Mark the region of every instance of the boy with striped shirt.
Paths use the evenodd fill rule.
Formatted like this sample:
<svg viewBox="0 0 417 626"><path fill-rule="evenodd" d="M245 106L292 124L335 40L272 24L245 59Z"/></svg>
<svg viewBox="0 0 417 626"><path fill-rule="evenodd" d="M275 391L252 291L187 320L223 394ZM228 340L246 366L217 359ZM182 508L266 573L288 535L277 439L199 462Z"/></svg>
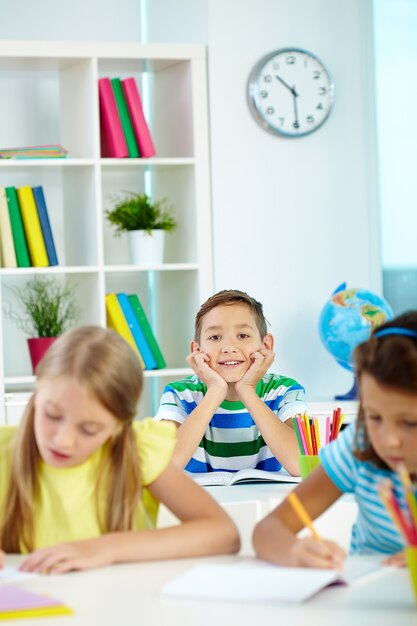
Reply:
<svg viewBox="0 0 417 626"><path fill-rule="evenodd" d="M273 350L274 340L267 327L261 304L244 292L226 289L214 295L202 305L196 317L194 338L187 361L194 371L195 375L170 383L165 387L158 412L154 419L172 421L177 425L177 442L174 459L178 465L191 472L232 471L249 468L279 471L283 466L290 474L298 475L298 449L295 432L292 427L291 418L308 410L304 400L304 388L294 380L285 376L267 373L275 358Z"/></svg>

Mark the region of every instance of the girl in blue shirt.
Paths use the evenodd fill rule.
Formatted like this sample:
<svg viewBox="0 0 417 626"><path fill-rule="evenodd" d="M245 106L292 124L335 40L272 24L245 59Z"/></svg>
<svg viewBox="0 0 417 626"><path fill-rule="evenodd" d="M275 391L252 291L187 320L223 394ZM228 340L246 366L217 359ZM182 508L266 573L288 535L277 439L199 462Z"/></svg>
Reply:
<svg viewBox="0 0 417 626"><path fill-rule="evenodd" d="M355 352L356 369L360 390L360 406L356 422L344 430L337 439L321 451L321 464L295 491L312 519L318 517L344 493L354 493L358 506L358 516L352 530L350 553L359 554L382 553L386 555L384 563L404 565L404 541L394 525L378 493L378 486L382 479L391 479L401 507L406 510L404 491L396 471L400 463L404 464L412 479L417 475L417 310L404 314L379 327L368 341L358 346ZM345 557L345 551L333 541L296 537L303 526L291 505L286 499L276 509L257 525L254 534L254 548L260 557L282 565L327 568L340 568Z"/></svg>

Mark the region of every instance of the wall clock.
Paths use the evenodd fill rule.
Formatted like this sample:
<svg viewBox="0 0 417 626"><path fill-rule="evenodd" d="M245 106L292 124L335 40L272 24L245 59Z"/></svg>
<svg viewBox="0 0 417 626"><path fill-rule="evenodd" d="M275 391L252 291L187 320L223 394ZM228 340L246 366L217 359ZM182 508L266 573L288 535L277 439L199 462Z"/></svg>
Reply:
<svg viewBox="0 0 417 626"><path fill-rule="evenodd" d="M261 58L251 71L248 82L248 99L251 112L258 123L266 130L274 134L289 138L301 137L314 132L324 124L332 109L334 102L334 85L329 71L317 56L301 48L284 48L272 52Z"/></svg>

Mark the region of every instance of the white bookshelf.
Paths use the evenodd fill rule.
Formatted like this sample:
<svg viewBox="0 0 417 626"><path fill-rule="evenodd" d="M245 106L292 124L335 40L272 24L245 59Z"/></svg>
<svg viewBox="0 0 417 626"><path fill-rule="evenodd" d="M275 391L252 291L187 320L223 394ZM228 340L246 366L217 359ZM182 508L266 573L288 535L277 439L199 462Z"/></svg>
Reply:
<svg viewBox="0 0 417 626"><path fill-rule="evenodd" d="M36 42L2 41L0 45L0 83L3 96L0 103L0 147L60 143L69 151L68 159L46 160L0 160L0 186L43 185L59 261L59 267L0 269L0 300L17 306L9 287L22 286L35 274L48 274L73 283L82 310L81 324L106 325L105 293L115 291L138 293L147 313L167 363L167 370L145 371L145 392L139 408L139 418L152 413L156 400L167 381L186 374L185 360L193 330L195 313L200 303L212 293L212 264L206 66L205 48L199 45ZM150 159L102 159L100 153L98 79L105 76L135 77L148 110L147 116L158 155ZM111 198L125 190L151 193L156 200L166 196L174 207L179 224L177 230L167 236L164 264L146 267L130 265L126 237L115 238L103 212L112 206ZM16 328L5 314L2 306L0 313L0 386L19 407L19 392L26 398L34 383L25 334ZM4 401L0 407L0 423L7 421Z"/></svg>

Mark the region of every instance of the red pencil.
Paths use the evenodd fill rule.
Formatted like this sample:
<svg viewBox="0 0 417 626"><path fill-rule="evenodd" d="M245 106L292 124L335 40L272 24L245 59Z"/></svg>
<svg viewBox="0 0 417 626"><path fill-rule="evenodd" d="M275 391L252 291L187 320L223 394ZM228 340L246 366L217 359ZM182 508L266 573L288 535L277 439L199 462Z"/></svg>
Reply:
<svg viewBox="0 0 417 626"><path fill-rule="evenodd" d="M312 421L310 421L309 425L310 429L313 453L313 455L317 455L318 453L317 442L314 425Z"/></svg>

